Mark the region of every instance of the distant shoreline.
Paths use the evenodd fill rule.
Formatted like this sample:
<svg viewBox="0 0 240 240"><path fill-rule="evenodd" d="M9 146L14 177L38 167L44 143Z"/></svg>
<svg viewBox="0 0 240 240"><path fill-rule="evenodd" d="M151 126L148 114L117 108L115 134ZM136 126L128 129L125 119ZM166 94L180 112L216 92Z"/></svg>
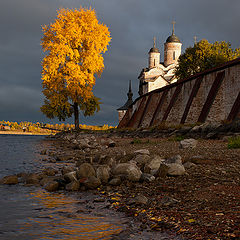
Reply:
<svg viewBox="0 0 240 240"><path fill-rule="evenodd" d="M37 133L29 132L15 131L10 131L4 130L6 131L0 131L0 136L1 134L6 135L50 135L50 133Z"/></svg>

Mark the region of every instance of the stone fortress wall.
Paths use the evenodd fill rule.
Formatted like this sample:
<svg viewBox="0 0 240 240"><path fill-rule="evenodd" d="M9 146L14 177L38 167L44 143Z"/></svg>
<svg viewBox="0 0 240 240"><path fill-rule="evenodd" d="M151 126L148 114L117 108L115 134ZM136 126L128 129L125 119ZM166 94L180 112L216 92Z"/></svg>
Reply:
<svg viewBox="0 0 240 240"><path fill-rule="evenodd" d="M231 121L240 117L240 57L219 67L212 69L206 71L153 91L145 94L136 99L130 106L123 118L119 123L118 128L130 128L149 127L158 125L164 122L175 125L180 124L190 124L208 122L220 122L226 120Z"/></svg>

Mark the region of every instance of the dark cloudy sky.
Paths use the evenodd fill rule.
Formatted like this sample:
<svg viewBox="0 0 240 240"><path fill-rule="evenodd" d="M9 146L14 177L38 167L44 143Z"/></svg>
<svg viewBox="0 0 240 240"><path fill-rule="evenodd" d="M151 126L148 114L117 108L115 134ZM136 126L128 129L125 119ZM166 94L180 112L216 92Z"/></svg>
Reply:
<svg viewBox="0 0 240 240"><path fill-rule="evenodd" d="M240 46L239 16L240 6L240 0L129 0L4 0L0 0L0 120L54 122L49 120L39 111L44 98L41 92L41 61L43 54L40 45L40 40L42 36L41 25L52 23L56 16L56 10L62 7L66 8L92 7L96 9L98 19L109 27L112 38L109 50L105 55L105 69L100 79L97 79L94 91L96 96L102 99L101 111L94 116L89 118L81 117L82 122L97 125L108 124L117 125L118 119L116 109L125 103L129 80L132 80L134 98L137 98L138 81L137 77L142 68L147 67L148 52L152 45L153 37L157 36L157 45L161 51L161 60L163 56L163 44L172 31L171 21L176 20L176 34L183 43L182 50L193 44L193 38L196 34L198 40L205 38L211 42L225 40L230 42L234 48Z"/></svg>

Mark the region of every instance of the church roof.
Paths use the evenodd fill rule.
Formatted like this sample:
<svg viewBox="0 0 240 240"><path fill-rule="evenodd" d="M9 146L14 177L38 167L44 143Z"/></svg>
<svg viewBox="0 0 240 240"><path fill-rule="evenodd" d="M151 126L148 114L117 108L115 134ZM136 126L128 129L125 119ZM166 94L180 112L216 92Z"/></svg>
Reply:
<svg viewBox="0 0 240 240"><path fill-rule="evenodd" d="M117 111L122 110L127 110L128 108L133 102L132 98L133 94L131 88L131 80L129 83L129 90L127 94L128 98L127 102L121 107L117 109Z"/></svg>
<svg viewBox="0 0 240 240"><path fill-rule="evenodd" d="M166 43L181 43L179 38L175 35L175 30L174 26L176 22L174 21L171 23L173 24L172 35L167 38Z"/></svg>
<svg viewBox="0 0 240 240"><path fill-rule="evenodd" d="M160 53L158 48L156 48L156 39L154 36L154 41L153 46L149 51L149 53Z"/></svg>
<svg viewBox="0 0 240 240"><path fill-rule="evenodd" d="M118 111L121 110L127 110L129 106L133 103L133 101L128 99L126 103L121 107L117 109Z"/></svg>
<svg viewBox="0 0 240 240"><path fill-rule="evenodd" d="M181 43L180 39L173 33L172 35L167 38L166 43L173 43L171 42L176 43Z"/></svg>
<svg viewBox="0 0 240 240"><path fill-rule="evenodd" d="M160 53L158 48L154 47L152 47L149 51L149 53L153 52L154 53Z"/></svg>

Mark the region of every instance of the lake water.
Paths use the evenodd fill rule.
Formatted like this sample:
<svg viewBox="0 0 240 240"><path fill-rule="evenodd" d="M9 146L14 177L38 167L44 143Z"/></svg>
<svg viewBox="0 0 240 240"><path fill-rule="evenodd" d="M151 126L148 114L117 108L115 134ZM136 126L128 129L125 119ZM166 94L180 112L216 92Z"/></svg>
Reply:
<svg viewBox="0 0 240 240"><path fill-rule="evenodd" d="M85 193L67 194L62 192L58 193L50 193L45 191L39 187L26 187L22 185L16 185L10 186L4 185L0 185L0 240L7 240L56 239L111 239L111 236L120 232L124 227L121 216L108 212L104 215L104 208L101 212L101 205L96 207L90 205L94 196ZM45 137L41 136L11 135L0 135L0 178L7 175L16 174L22 172L33 172L44 167L46 162L42 161L42 156L39 154L41 150L52 147L51 141L44 140ZM93 207L96 210L92 211Z"/></svg>
<svg viewBox="0 0 240 240"><path fill-rule="evenodd" d="M138 223L126 217L120 213L107 208L107 202L92 201L100 197L87 192L79 192L69 194L65 192L50 193L44 190L40 187L27 187L22 184L9 186L7 185L0 185L0 240L38 240L42 239L83 240L101 239L142 240L147 240L180 239L169 237L169 235L150 231L140 231ZM44 160L44 156L40 155L41 151L46 149L50 150L54 150L54 142L51 140L46 140L44 136L10 135L0 135L0 178L7 175L16 174L22 172L33 172L52 165ZM120 237L114 237L121 232Z"/></svg>

